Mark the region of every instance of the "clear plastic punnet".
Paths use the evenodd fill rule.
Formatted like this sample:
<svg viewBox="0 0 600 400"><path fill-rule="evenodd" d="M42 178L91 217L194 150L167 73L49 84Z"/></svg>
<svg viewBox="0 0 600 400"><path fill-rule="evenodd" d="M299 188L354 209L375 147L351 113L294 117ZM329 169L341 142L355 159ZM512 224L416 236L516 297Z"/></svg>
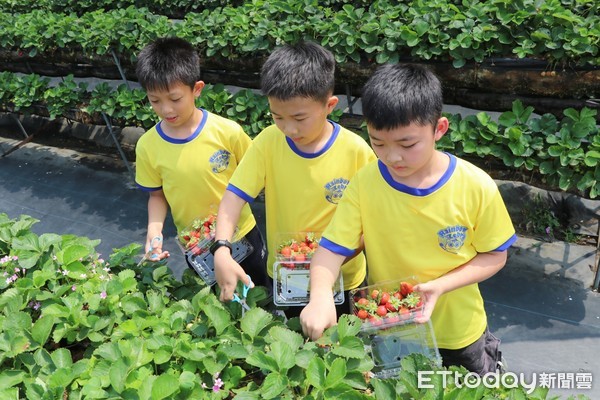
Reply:
<svg viewBox="0 0 600 400"><path fill-rule="evenodd" d="M362 320L361 335L365 344L365 350L372 356L375 366L372 372L378 378L396 377L399 372L402 358L410 354L419 353L431 359L433 364L440 366L441 360L431 322L421 323L415 322L415 318L422 315L426 300L422 294L414 290L414 286L419 282L413 277L408 277L403 279L379 283L351 290L350 299L352 312Z"/></svg>
<svg viewBox="0 0 600 400"><path fill-rule="evenodd" d="M179 247L182 251L189 264L207 285L211 286L215 284L216 280L214 272L214 259L209 250L214 241L216 226L216 214L212 214L202 219L195 219L190 225L180 232L176 240ZM245 259L254 249L250 242L244 237L239 238L236 231L232 245L232 258L239 263Z"/></svg>
<svg viewBox="0 0 600 400"><path fill-rule="evenodd" d="M422 324L411 322L400 323L396 325L385 327L371 327L361 330L360 334L365 344L365 351L370 354L375 365L371 371L375 377L382 379L397 377L401 369L401 362L403 358L409 355L417 353L426 356L436 367L441 367L441 359L437 345L432 325L430 321Z"/></svg>
<svg viewBox="0 0 600 400"><path fill-rule="evenodd" d="M273 285L274 303L278 306L300 306L308 304L310 297L310 263L319 243L321 233L311 232L299 232L295 233L285 233L277 235L277 246L276 261L273 267ZM333 288L335 305L344 303L343 279L341 273Z"/></svg>

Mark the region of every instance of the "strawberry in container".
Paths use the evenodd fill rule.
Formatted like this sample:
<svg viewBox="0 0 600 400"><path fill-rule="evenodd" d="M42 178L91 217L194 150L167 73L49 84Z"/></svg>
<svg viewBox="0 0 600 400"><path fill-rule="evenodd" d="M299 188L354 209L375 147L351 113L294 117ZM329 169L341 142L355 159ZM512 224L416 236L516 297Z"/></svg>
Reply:
<svg viewBox="0 0 600 400"><path fill-rule="evenodd" d="M285 240L278 245L277 250L277 259L284 267L292 269L301 268L305 269L309 268L311 259L319 244L319 238L313 233L305 233L300 240L294 238Z"/></svg>
<svg viewBox="0 0 600 400"><path fill-rule="evenodd" d="M307 304L310 296L310 262L319 244L320 234L312 232L279 233L277 243L279 243L276 249L276 261L273 266L273 298L276 306L299 306ZM334 287L334 304L340 304L344 303L343 278L341 273Z"/></svg>
<svg viewBox="0 0 600 400"><path fill-rule="evenodd" d="M178 237L181 245L186 252L190 252L195 256L208 252L215 235L216 229L216 214L212 214L202 219L195 219L186 229L179 233Z"/></svg>
<svg viewBox="0 0 600 400"><path fill-rule="evenodd" d="M414 283L409 281L399 281L394 283L388 283L380 285L372 285L367 287L355 289L351 292L353 301L352 309L354 314L364 321L364 324L374 326L387 326L401 323L412 322L416 316L422 315L424 302L421 294L413 289Z"/></svg>
<svg viewBox="0 0 600 400"><path fill-rule="evenodd" d="M359 334L365 345L365 352L371 355L374 365L372 370L373 376L382 379L397 377L401 369L401 359L410 354L419 353L431 360L432 365L441 366L441 360L432 326L430 320L423 324L415 322L415 318L422 315L426 299L418 292L413 289L418 282L411 277L396 281L388 281L352 290L350 293L353 313L363 321Z"/></svg>

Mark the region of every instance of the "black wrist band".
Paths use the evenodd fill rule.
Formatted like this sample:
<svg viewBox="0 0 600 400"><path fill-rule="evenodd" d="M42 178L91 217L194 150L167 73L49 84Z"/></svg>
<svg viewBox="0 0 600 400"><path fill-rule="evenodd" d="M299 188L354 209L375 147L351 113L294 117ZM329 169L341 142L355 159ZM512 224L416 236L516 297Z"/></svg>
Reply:
<svg viewBox="0 0 600 400"><path fill-rule="evenodd" d="M232 247L231 243L227 240L216 240L211 246L209 250L211 254L215 255L214 254L218 248L222 247L227 247L231 254L232 248Z"/></svg>

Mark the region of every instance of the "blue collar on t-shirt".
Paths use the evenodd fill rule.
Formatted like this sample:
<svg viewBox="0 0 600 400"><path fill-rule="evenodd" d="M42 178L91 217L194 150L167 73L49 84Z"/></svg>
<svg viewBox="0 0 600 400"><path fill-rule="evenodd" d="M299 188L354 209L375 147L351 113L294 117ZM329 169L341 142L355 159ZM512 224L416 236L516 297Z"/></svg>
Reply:
<svg viewBox="0 0 600 400"><path fill-rule="evenodd" d="M208 114L206 110L199 108L202 112L202 119L198 126L192 134L188 137L183 139L179 139L173 138L165 134L161 127L162 119L156 126L157 131L161 138L170 143L177 144L184 144L189 142L195 139L199 135L203 128L207 120L207 114Z"/></svg>
<svg viewBox="0 0 600 400"><path fill-rule="evenodd" d="M425 196L434 192L444 185L451 177L456 167L457 162L456 157L448 153L443 153L449 156L450 160L448 168L439 180L431 187L422 189L418 188L414 188L395 181L384 163L380 160L378 160L378 165L381 175L388 184L395 189L404 193L416 196Z"/></svg>
<svg viewBox="0 0 600 400"><path fill-rule="evenodd" d="M327 121L332 124L333 128L333 132L325 145L322 149L315 153L307 153L300 150L298 148L292 140L288 137L286 137L286 141L294 153L304 158L315 158L321 155L327 151L331 147L335 141L339 133L340 129L340 125L330 120Z"/></svg>

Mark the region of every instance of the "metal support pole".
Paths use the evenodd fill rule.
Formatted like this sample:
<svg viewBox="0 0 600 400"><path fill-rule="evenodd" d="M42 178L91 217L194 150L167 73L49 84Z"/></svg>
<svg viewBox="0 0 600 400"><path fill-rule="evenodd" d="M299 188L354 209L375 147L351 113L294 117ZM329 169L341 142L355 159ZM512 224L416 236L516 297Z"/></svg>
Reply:
<svg viewBox="0 0 600 400"><path fill-rule="evenodd" d="M0 158L7 156L20 148L31 141L34 137L34 135L38 134L44 131L48 125L48 123L46 123L35 132L31 135L27 133L21 122L16 115L11 113L10 115L17 124L19 128L26 138L21 141L8 150L1 155L0 154Z"/></svg>
<svg viewBox="0 0 600 400"><path fill-rule="evenodd" d="M357 102L359 98L357 97L356 96L353 100L352 98L351 89L349 84L346 84L346 96L348 107L348 114L353 115L354 115L353 109L353 105Z"/></svg>
<svg viewBox="0 0 600 400"><path fill-rule="evenodd" d="M114 142L125 165L129 172L133 182L135 182L135 174L127 159L125 154L115 134L110 120L106 114L102 111L102 116L112 137Z"/></svg>
<svg viewBox="0 0 600 400"><path fill-rule="evenodd" d="M125 75L121 65L119 59L114 50L114 49L111 48L111 53L113 57L113 59L116 65L121 76L121 78L125 83L128 89L132 90L131 89Z"/></svg>
<svg viewBox="0 0 600 400"><path fill-rule="evenodd" d="M14 119L18 126L20 130L26 138L29 138L30 135L27 132L19 119L15 114L11 113L10 116Z"/></svg>
<svg viewBox="0 0 600 400"><path fill-rule="evenodd" d="M592 288L592 290L598 291L600 283L600 259L599 255L600 245L600 218L598 222L597 239L596 253L595 262L595 275L594 282Z"/></svg>

